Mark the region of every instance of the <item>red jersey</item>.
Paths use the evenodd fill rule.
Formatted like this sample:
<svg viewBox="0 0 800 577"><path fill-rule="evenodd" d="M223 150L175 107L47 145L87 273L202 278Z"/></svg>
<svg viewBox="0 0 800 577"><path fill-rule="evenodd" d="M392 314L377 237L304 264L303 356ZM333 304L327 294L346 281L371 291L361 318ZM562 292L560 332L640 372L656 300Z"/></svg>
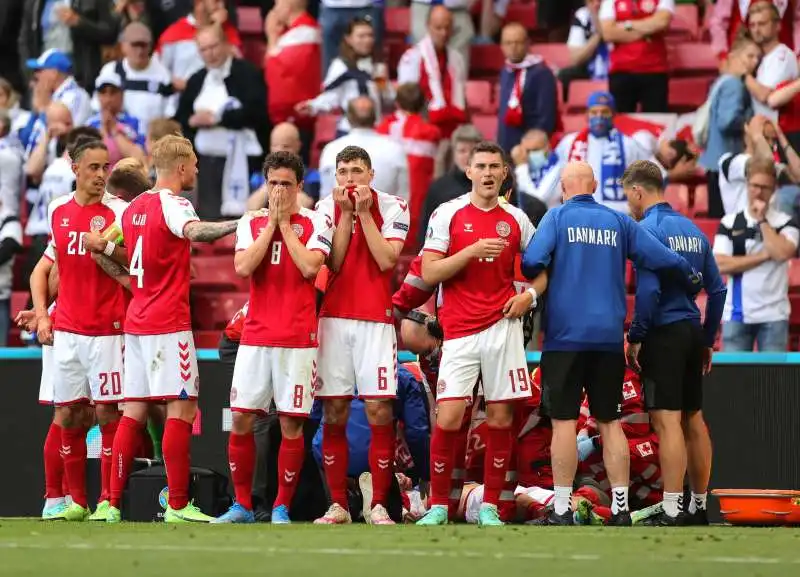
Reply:
<svg viewBox="0 0 800 577"><path fill-rule="evenodd" d="M532 237L535 229L523 211L510 204L501 202L487 212L471 204L469 193L441 205L431 216L424 250L447 256L457 253L483 238L504 239L508 244L500 256L493 259L473 259L457 275L441 284L439 319L447 340L475 334L491 326L503 318L503 307L507 300L516 294L514 283L515 273L514 267L517 255L524 251Z"/></svg>
<svg viewBox="0 0 800 577"><path fill-rule="evenodd" d="M392 297L392 304L404 315L428 302L435 291L435 287L428 285L423 281L421 272L422 258L421 254L412 260L408 271L401 287L396 291Z"/></svg>
<svg viewBox="0 0 800 577"><path fill-rule="evenodd" d="M381 271L368 246L358 216L354 214L350 244L340 270L331 274L320 313L321 317L343 318L393 324L391 283L394 274L393 270ZM372 216L384 239L405 242L409 227L409 215L407 203L398 197L373 190ZM335 228L341 217L341 213L330 195L318 203L317 210L330 218Z"/></svg>
<svg viewBox="0 0 800 577"><path fill-rule="evenodd" d="M126 206L125 201L106 193L99 202L83 206L78 204L74 193L57 198L48 207L48 220L51 236L52 252L46 251L44 257L53 260L53 254L59 270L59 312L54 323L54 329L89 336L101 336L122 334L125 316L125 304L122 286L98 266L83 245L83 236L90 231L101 232L114 223L119 223Z"/></svg>
<svg viewBox="0 0 800 577"><path fill-rule="evenodd" d="M238 312L233 316L224 329L224 334L230 341L238 343L240 341L249 306L249 302L246 302Z"/></svg>
<svg viewBox="0 0 800 577"><path fill-rule="evenodd" d="M787 134L791 133L800 132L800 95L795 95L795 97L785 105L778 110L779 116L778 120L780 128ZM776 89L782 88L792 83L794 81L787 81L777 84Z"/></svg>
<svg viewBox="0 0 800 577"><path fill-rule="evenodd" d="M615 44L610 52L609 63L610 72L661 73L666 73L669 69L667 50L664 32L635 41ZM649 18L659 11L665 10L674 13L674 3L670 0L610 0L602 2L599 14L599 20L612 20L617 22L632 21Z"/></svg>
<svg viewBox="0 0 800 577"><path fill-rule="evenodd" d="M305 279L290 255L280 230L276 228L265 257L251 275L249 307L241 337L241 344L256 346L295 348L317 347L316 291L313 279ZM331 247L333 232L331 221L324 215L301 207L299 212L291 215L289 221L294 232L302 243L310 250L319 252L327 258ZM248 213L241 218L237 229L236 252L250 248L269 222L269 211L265 209L254 213Z"/></svg>
<svg viewBox="0 0 800 577"><path fill-rule="evenodd" d="M191 323L189 299L190 275L190 240L184 237L185 224L199 220L191 203L187 199L174 195L167 189L158 191L148 191L137 196L128 206L123 215L122 222L123 235L128 252L132 299L127 311L125 332L134 335L166 334L191 330Z"/></svg>

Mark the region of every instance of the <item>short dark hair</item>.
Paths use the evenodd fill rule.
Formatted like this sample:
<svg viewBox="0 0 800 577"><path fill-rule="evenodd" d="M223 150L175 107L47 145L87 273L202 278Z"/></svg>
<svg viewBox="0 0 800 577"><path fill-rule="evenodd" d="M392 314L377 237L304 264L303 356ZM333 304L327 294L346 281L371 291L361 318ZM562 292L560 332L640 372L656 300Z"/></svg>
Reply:
<svg viewBox="0 0 800 577"><path fill-rule="evenodd" d="M298 183L302 182L305 172L305 168L301 157L291 152L285 151L278 151L269 154L266 156L263 167L263 175L267 180L269 171L284 168L292 170L295 174Z"/></svg>
<svg viewBox="0 0 800 577"><path fill-rule="evenodd" d="M77 137L70 148L68 148L68 153L72 162L77 164L88 150L108 150L104 142L89 135L82 135Z"/></svg>
<svg viewBox="0 0 800 577"><path fill-rule="evenodd" d="M336 167L338 167L340 163L346 163L358 160L362 160L368 169L372 169L371 159L367 151L360 147L351 145L347 146L336 155Z"/></svg>
<svg viewBox="0 0 800 577"><path fill-rule="evenodd" d="M470 164L477 153L483 153L498 154L501 158L505 166L506 162L506 154L502 147L495 142L486 140L484 140L476 144L472 150L469 159Z"/></svg>
<svg viewBox="0 0 800 577"><path fill-rule="evenodd" d="M109 175L107 182L107 188L114 194L121 197L125 200L131 200L140 194L150 189L151 185L150 181L145 175L143 171L143 165L137 161L137 163L118 163Z"/></svg>
<svg viewBox="0 0 800 577"><path fill-rule="evenodd" d="M397 87L395 100L397 105L400 109L413 114L421 113L425 106L425 100L424 95L419 84L408 82Z"/></svg>
<svg viewBox="0 0 800 577"><path fill-rule="evenodd" d="M72 159L72 151L77 140L82 137L85 138L90 138L94 140L102 140L102 135L98 129L88 126L80 126L69 131L63 140L63 148L57 145L57 152L59 157L65 149ZM58 145L62 145L60 141Z"/></svg>
<svg viewBox="0 0 800 577"><path fill-rule="evenodd" d="M638 160L631 163L625 170L622 179L622 184L623 188L628 188L635 185L641 186L647 190L659 192L663 190L664 186L664 182L661 170L655 163L648 160Z"/></svg>

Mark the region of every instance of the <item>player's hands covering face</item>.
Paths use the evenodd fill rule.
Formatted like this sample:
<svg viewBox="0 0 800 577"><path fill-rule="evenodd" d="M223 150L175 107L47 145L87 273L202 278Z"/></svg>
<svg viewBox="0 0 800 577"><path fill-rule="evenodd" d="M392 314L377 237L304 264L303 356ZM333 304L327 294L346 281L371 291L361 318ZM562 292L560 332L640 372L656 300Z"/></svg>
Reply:
<svg viewBox="0 0 800 577"><path fill-rule="evenodd" d="M287 192L284 187L276 186L269 193L269 204L271 217L275 220L276 223L288 222L291 212L289 205Z"/></svg>
<svg viewBox="0 0 800 577"><path fill-rule="evenodd" d="M347 213L352 213L354 209L354 205L350 198L349 194L345 187L338 186L334 188L332 193L334 201L341 211Z"/></svg>
<svg viewBox="0 0 800 577"><path fill-rule="evenodd" d="M355 208L357 213L366 213L370 211L373 202L371 188L365 185L358 185L355 190Z"/></svg>

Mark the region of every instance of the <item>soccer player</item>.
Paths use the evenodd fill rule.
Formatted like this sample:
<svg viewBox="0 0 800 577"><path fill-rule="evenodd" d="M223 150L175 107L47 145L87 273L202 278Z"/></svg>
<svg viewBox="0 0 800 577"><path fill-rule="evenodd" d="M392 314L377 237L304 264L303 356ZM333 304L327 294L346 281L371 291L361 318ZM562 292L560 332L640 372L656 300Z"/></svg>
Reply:
<svg viewBox="0 0 800 577"><path fill-rule="evenodd" d="M393 473L392 464L395 453L395 436L392 409L397 387L397 348L393 317L391 283L394 269L408 232L409 216L407 204L401 199L370 188L374 172L368 151L356 146L346 146L336 157L336 185L332 194L318 203L318 211L329 217L335 228L329 266L333 275L327 288L320 313L318 374L316 396L324 401L323 463L332 503L325 515L315 522L321 524L340 524L352 522L347 507L346 483L348 452L346 426L355 384L361 398L366 400L366 410L372 436L369 454L369 462L373 483L372 509L368 520L375 524L393 524L386 509L388 493Z"/></svg>
<svg viewBox="0 0 800 577"><path fill-rule="evenodd" d="M282 436L278 459L279 488L270 519L274 525L290 523L289 511L305 456L303 425L313 405L313 391L316 369L318 321L316 311L315 278L330 252L333 236L332 222L324 215L298 206L297 197L302 188L304 166L299 156L289 152L276 152L267 156L263 169L269 200L269 209L247 214L238 222L235 267L237 274L251 279L250 299L234 370L230 398L233 421L228 450L236 501L227 512L213 522L220 523L255 523L251 496L256 455L253 427L256 413L266 413L274 397L277 408Z"/></svg>
<svg viewBox="0 0 800 577"><path fill-rule="evenodd" d="M148 412L148 404L167 401L167 416L162 446L168 481L169 497L164 522L207 522L212 519L189 502L190 441L197 408L199 378L191 326L189 303L190 241L210 242L232 233L236 227L236 221L211 223L200 222L190 202L178 195L194 186L197 178L197 158L189 140L178 136L166 136L155 144L152 157L158 178L154 189L141 194L129 204L122 217L122 230L126 248L126 261L131 278L132 299L125 319L125 354L124 411L113 447L114 473L111 480L111 505L107 520L113 523L121 521L120 504L130 468Z"/></svg>
<svg viewBox="0 0 800 577"><path fill-rule="evenodd" d="M635 317L628 334L628 362L637 370L640 364L646 403L659 441L660 460L664 484L663 513L649 520L650 524L672 526L683 524L707 524L706 495L710 471L711 441L701 412L703 376L710 371L714 344L720 325L727 291L706 236L689 219L673 210L663 197L664 184L659 167L650 161L636 161L628 167L623 176L623 185L632 214L653 236L685 258L698 270L702 271L708 296L704 322L701 327L701 315L692 295L688 295L683 287L659 278L649 270L638 268ZM687 468L687 452L692 496L686 516L683 510L683 483Z"/></svg>
<svg viewBox="0 0 800 577"><path fill-rule="evenodd" d="M466 175L472 182L472 191L438 207L431 218L423 253L422 278L430 286L441 285L442 305L438 315L444 331L442 358L437 386L437 420L431 443L431 508L418 525L443 525L448 521L448 499L455 444L467 404L480 374L487 403L488 435L485 472L485 493L479 516L481 526L502 525L497 508L511 457L513 438L512 426L514 402L531 397L521 318L536 304L535 288L517 295L514 285L515 257L525 249L534 233L534 228L527 216L518 208L499 201L500 188L508 172L502 149L493 142L481 142L473 149Z"/></svg>
<svg viewBox="0 0 800 577"><path fill-rule="evenodd" d="M543 321L545 336L541 364L543 387L543 413L551 418L553 426L552 455L555 497L553 511L542 524L573 525L570 499L577 465L576 428L583 389L587 391L592 415L596 418L604 443L604 461L613 492L611 525L631 525L628 503L629 468L628 444L619 422L625 361L623 337L626 312L625 287L625 260L629 258L643 266L675 275L688 287L701 287L701 279L687 261L658 242L626 215L597 203L592 196L597 186L591 166L583 162L571 162L562 173L563 204L547 212L533 240L523 256L522 273L532 279L546 269L549 274L548 297L545 302Z"/></svg>
<svg viewBox="0 0 800 577"><path fill-rule="evenodd" d="M99 244L100 232L120 221L125 205L124 201L104 192L109 169L108 152L102 141L82 136L75 144L71 154L72 167L76 177L76 192L54 200L47 209L52 245L31 274L31 290L39 340L43 345L52 344L54 360L54 405L63 407L61 445L65 472L72 501L63 514L67 521L85 521L91 514L87 503L85 478L86 458L87 411L90 400L94 403L102 438L101 470L103 493L94 518L103 519L106 513L111 469L110 451L119 420L117 404L122 398L124 296L122 287L96 264L92 254ZM59 286L58 312L54 325L48 314L48 281L51 269L58 262Z"/></svg>

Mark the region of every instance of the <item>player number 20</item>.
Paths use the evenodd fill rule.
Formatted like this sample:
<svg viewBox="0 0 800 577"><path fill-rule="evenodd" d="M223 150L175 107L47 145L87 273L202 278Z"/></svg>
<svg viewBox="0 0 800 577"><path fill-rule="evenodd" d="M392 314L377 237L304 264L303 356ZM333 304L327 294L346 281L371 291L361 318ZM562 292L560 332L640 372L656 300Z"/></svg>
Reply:
<svg viewBox="0 0 800 577"><path fill-rule="evenodd" d="M526 368L521 368L514 370L509 370L508 373L511 385L512 393L516 393L517 391L524 392L529 390L528 379L528 374Z"/></svg>
<svg viewBox="0 0 800 577"><path fill-rule="evenodd" d="M140 236L137 240L132 254L130 266L130 275L136 278L137 289L143 288L143 279L144 273L142 260L143 244L143 237Z"/></svg>
<svg viewBox="0 0 800 577"><path fill-rule="evenodd" d="M282 241L274 241L272 244L271 254L271 258L270 263L276 265L280 263L281 254L282 250Z"/></svg>
<svg viewBox="0 0 800 577"><path fill-rule="evenodd" d="M82 240L86 233L74 231L69 231L69 240L67 248L67 255L78 255L82 256L86 254L86 250Z"/></svg>
<svg viewBox="0 0 800 577"><path fill-rule="evenodd" d="M110 388L110 394L116 396L121 395L121 376L119 371L108 373L99 373L100 383L100 396L109 396L109 386Z"/></svg>

